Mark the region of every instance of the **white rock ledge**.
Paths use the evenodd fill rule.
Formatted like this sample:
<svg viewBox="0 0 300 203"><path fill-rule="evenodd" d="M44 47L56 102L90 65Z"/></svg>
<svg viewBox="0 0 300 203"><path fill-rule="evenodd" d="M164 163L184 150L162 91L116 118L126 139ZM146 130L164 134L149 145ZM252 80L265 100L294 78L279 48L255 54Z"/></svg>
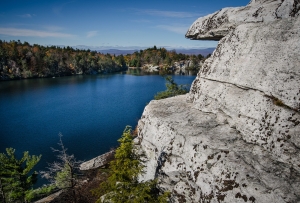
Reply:
<svg viewBox="0 0 300 203"><path fill-rule="evenodd" d="M140 149L146 153L145 172L139 179L144 180L159 178L159 187L172 192L171 202L204 202L215 203L220 202L293 203L300 202L300 18L300 0L253 0L245 7L223 9L213 14L198 19L187 32L186 37L193 39L204 39L221 40L210 58L205 61L191 87L190 91L187 95L151 102L145 109L141 119L138 124Z"/></svg>
<svg viewBox="0 0 300 203"><path fill-rule="evenodd" d="M193 103L186 103L186 96L179 96L157 101L152 101L145 109L142 117L139 123L139 131L140 147L144 151L147 158L145 172L140 180L146 180L155 178L159 178L159 184L161 188L172 192L172 202L180 202L184 200L187 202L223 202L243 202L246 200L250 202L297 202L300 197L300 176L299 169L293 168L291 164L279 161L261 146L250 143L243 139L243 135L229 123L222 114L206 113L193 108ZM299 155L299 148L294 152Z"/></svg>
<svg viewBox="0 0 300 203"><path fill-rule="evenodd" d="M115 150L111 150L113 151L110 151L97 157L85 162L84 162L81 164L79 169L83 171L85 170L89 170L98 168L103 166L107 164L111 161L114 156L115 152Z"/></svg>

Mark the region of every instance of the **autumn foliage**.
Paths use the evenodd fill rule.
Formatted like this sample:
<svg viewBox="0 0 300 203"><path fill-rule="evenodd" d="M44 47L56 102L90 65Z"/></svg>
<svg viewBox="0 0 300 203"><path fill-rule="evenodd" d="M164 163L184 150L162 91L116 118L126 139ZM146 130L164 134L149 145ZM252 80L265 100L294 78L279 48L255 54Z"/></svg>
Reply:
<svg viewBox="0 0 300 203"><path fill-rule="evenodd" d="M126 65L122 55L114 57L108 54L102 54L95 51L74 49L70 47L64 47L52 46L48 47L42 46L36 44L32 45L26 42L22 43L19 41L4 42L0 40L0 80L41 77L54 77L78 74L92 74L116 72L126 69Z"/></svg>
<svg viewBox="0 0 300 203"><path fill-rule="evenodd" d="M193 65L189 68L192 70L198 70L200 62L205 59L201 54L197 55L187 55L175 52L175 50L169 51L164 48L157 48L156 46L143 50L137 51L132 54L122 55L117 56L109 54L103 54L96 51L84 50L75 49L71 47L47 46L43 46L35 44L31 45L27 42L13 41L7 42L0 40L0 80L4 80L41 77L56 77L80 74L96 74L117 72L126 70L129 67L141 67L148 65L159 66L163 70L172 67L175 62L190 60Z"/></svg>

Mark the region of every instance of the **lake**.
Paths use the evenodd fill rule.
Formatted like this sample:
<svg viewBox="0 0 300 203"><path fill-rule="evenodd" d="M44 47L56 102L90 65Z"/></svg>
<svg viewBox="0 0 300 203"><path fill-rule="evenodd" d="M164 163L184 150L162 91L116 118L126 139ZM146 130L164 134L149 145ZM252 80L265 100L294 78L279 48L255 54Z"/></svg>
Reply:
<svg viewBox="0 0 300 203"><path fill-rule="evenodd" d="M26 80L8 81L0 82L0 153L5 152L5 148L12 147L16 149L16 153L20 156L23 151L29 151L31 155L37 155L42 154L42 158L36 168L38 170L45 170L47 163L55 161L55 156L50 147L58 148L59 134L61 131L64 144L68 149L69 154L74 154L78 160L88 160L108 151L113 147L118 147L117 139L121 136L126 125L130 125L133 129L137 124L147 103L149 103L157 92L165 90L165 82L164 78L158 75L142 76L136 76L124 74L113 74L109 75L98 75L74 76L58 78L30 79ZM174 75L173 78L177 84L191 84L196 76L184 76Z"/></svg>

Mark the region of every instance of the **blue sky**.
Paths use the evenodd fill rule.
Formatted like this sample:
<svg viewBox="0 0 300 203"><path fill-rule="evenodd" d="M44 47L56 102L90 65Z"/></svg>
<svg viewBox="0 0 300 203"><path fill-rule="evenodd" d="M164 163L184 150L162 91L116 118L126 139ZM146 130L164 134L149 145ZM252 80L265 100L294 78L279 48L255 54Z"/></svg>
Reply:
<svg viewBox="0 0 300 203"><path fill-rule="evenodd" d="M159 47L174 48L196 48L215 47L218 42L210 41L193 41L185 38L185 34L190 25L198 18L214 12L225 7L246 6L250 0L208 0L204 1L198 0L153 0L149 1L141 0L66 0L0 0L0 39L5 41L16 40L26 41L31 44L76 46L77 45L93 46L99 48L113 48L124 49L153 47L154 44Z"/></svg>

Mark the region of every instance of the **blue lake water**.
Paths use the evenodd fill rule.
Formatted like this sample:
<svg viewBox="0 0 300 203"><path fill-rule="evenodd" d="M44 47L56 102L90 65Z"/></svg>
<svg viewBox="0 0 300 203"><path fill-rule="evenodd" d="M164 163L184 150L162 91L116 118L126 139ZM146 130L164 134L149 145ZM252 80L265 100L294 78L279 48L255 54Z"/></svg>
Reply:
<svg viewBox="0 0 300 203"><path fill-rule="evenodd" d="M144 76L136 76L124 74L76 76L57 78L36 79L0 82L0 152L5 152L5 148L12 147L16 149L18 156L24 151L28 151L32 154L37 155L42 154L42 158L36 168L38 170L45 170L47 163L55 161L55 156L50 147L58 148L59 132L63 133L63 141L70 154L74 154L77 159L82 160L88 160L103 153L107 152L110 148L118 146L117 140L121 135L126 125L130 125L134 128L142 114L145 105L151 101L157 92L165 90L165 79L158 75ZM196 76L177 76L172 77L179 84L191 84Z"/></svg>

